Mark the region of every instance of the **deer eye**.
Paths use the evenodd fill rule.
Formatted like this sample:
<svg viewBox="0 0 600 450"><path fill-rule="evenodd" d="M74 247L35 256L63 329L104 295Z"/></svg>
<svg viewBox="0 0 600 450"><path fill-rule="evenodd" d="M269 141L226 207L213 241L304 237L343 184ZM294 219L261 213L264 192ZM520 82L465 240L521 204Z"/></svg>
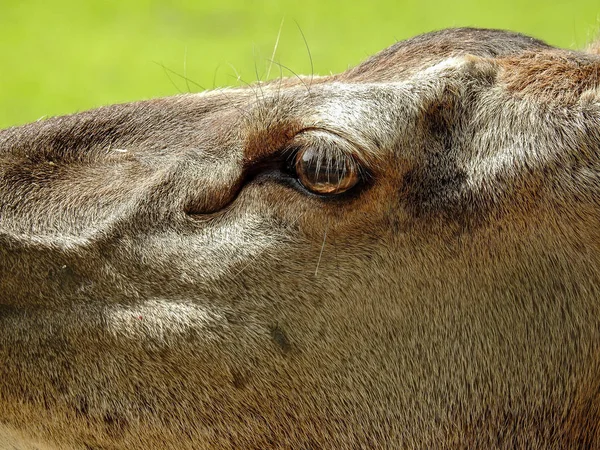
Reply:
<svg viewBox="0 0 600 450"><path fill-rule="evenodd" d="M309 191L319 195L333 195L340 194L347 191L357 185L360 179L359 167L355 160L349 155L342 152L321 151L314 147L309 146L298 151L295 156L295 171L300 182Z"/></svg>

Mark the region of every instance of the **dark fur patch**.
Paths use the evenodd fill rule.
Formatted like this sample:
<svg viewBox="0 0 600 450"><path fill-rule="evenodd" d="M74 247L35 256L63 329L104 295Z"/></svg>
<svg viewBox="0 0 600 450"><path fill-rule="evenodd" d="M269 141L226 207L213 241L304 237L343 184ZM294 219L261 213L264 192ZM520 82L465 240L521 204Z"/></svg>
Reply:
<svg viewBox="0 0 600 450"><path fill-rule="evenodd" d="M450 92L445 92L441 99L427 106L421 120L421 128L423 132L422 144L420 152L421 158L414 167L407 171L403 177L401 196L406 203L407 208L415 216L419 218L435 217L456 218L463 215L465 206L463 193L466 180L466 173L457 165L458 144L455 138L455 134L465 114L458 98Z"/></svg>
<svg viewBox="0 0 600 450"><path fill-rule="evenodd" d="M241 389L245 387L248 383L249 375L240 371L235 369L231 369L230 371L231 375L231 382L233 386L237 389Z"/></svg>
<svg viewBox="0 0 600 450"><path fill-rule="evenodd" d="M121 414L115 411L107 412L103 415L102 420L104 424L107 434L113 438L117 438L123 435L129 426L129 421Z"/></svg>
<svg viewBox="0 0 600 450"><path fill-rule="evenodd" d="M277 345L281 351L285 354L289 353L292 348L292 346L287 336L284 331L280 326L276 324L270 328L270 334L272 339Z"/></svg>

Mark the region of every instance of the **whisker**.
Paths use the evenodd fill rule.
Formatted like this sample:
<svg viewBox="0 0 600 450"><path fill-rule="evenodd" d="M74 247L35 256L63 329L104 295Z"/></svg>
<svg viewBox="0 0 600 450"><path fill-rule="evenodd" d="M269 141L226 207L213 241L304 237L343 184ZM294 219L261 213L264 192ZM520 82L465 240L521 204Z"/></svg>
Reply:
<svg viewBox="0 0 600 450"><path fill-rule="evenodd" d="M183 93L176 84L173 80L168 72L168 69L163 65L157 62L154 62L158 65L162 67L165 73L165 74L175 89L181 94Z"/></svg>
<svg viewBox="0 0 600 450"><path fill-rule="evenodd" d="M206 90L205 87L194 81L170 69L163 64L156 61L153 62L163 68L165 72L169 72L177 76L186 80L186 81L191 83L197 86L202 90ZM180 93L182 93L182 91L181 91L177 88ZM168 79L171 79L170 75Z"/></svg>
<svg viewBox="0 0 600 450"><path fill-rule="evenodd" d="M337 240L334 234L332 237L333 239L334 253L336 264L336 270L338 281L339 279L339 260L337 246Z"/></svg>
<svg viewBox="0 0 600 450"><path fill-rule="evenodd" d="M281 66L279 66L279 71L280 71L278 83L277 99L279 104L279 102L281 98L281 94L283 78L283 70Z"/></svg>
<svg viewBox="0 0 600 450"><path fill-rule="evenodd" d="M214 90L216 87L216 82L218 71L221 66L221 64L218 64L214 72L213 78L213 82L212 86Z"/></svg>
<svg viewBox="0 0 600 450"><path fill-rule="evenodd" d="M236 76L238 81L242 80L241 79L241 77L239 73L233 64L229 63L228 62L229 67L233 70Z"/></svg>
<svg viewBox="0 0 600 450"><path fill-rule="evenodd" d="M327 237L327 234L329 225L329 221L327 221L325 230L324 237L316 268L315 271L315 278L317 275L320 263L323 253Z"/></svg>
<svg viewBox="0 0 600 450"><path fill-rule="evenodd" d="M247 82L240 78L235 77L236 81L240 84L240 88L242 84L246 86L247 88L251 89L253 93L256 100L256 104L260 103L260 99L258 93L258 92L255 87L255 86ZM234 76L232 75L228 75L232 78L234 78Z"/></svg>
<svg viewBox="0 0 600 450"><path fill-rule="evenodd" d="M283 68L287 70L295 76L304 86L307 90L310 95L310 91L309 87L304 81L298 74L288 67L276 61L272 60L269 60L273 63L277 65L281 68Z"/></svg>
<svg viewBox="0 0 600 450"><path fill-rule="evenodd" d="M296 20L295 22L299 31L300 32L305 44L308 54L310 62L311 68L311 75L309 89L309 95L310 93L310 87L312 87L313 80L314 76L314 67L312 55L308 44L305 36L300 26Z"/></svg>
<svg viewBox="0 0 600 450"><path fill-rule="evenodd" d="M285 18L286 17L283 17L281 22L277 36L270 62L265 79L268 80L269 78L270 72L272 67L273 61L275 57L279 42Z"/></svg>
<svg viewBox="0 0 600 450"><path fill-rule="evenodd" d="M219 88L218 91L222 95L223 95L229 100L230 104L240 112L246 119L250 117L248 111L247 111L242 107L236 105L235 103L227 93L225 88Z"/></svg>
<svg viewBox="0 0 600 450"><path fill-rule="evenodd" d="M261 82L262 81L260 76L258 72L258 68L256 58L257 60L256 52L256 48L254 44L253 47L253 51L254 67L255 71L256 81L258 85L258 89L260 90L262 99L264 100L265 98Z"/></svg>
<svg viewBox="0 0 600 450"><path fill-rule="evenodd" d="M262 256L263 252L261 251L244 266L237 272L233 275L234 280L235 279L251 265L258 260L259 257Z"/></svg>
<svg viewBox="0 0 600 450"><path fill-rule="evenodd" d="M186 86L188 90L188 93L191 93L191 89L189 84L189 80L187 77L187 46L185 46L184 51L184 60L183 64L184 76L186 82Z"/></svg>
<svg viewBox="0 0 600 450"><path fill-rule="evenodd" d="M241 78L241 76L232 64L228 64L235 73L235 76L237 81L240 85L243 84L245 85L252 90L256 98L257 103L261 102L256 89L253 85L245 81Z"/></svg>

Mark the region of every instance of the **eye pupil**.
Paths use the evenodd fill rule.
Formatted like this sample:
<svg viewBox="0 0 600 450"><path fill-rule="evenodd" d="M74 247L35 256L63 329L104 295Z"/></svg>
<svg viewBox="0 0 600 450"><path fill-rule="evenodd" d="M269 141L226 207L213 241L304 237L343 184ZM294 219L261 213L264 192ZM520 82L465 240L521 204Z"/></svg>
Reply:
<svg viewBox="0 0 600 450"><path fill-rule="evenodd" d="M358 168L356 162L351 156L341 153L333 155L329 152L324 152L311 147L297 151L295 162L295 170L301 183L310 191L322 195L332 195L339 194L348 190L355 186L359 180Z"/></svg>

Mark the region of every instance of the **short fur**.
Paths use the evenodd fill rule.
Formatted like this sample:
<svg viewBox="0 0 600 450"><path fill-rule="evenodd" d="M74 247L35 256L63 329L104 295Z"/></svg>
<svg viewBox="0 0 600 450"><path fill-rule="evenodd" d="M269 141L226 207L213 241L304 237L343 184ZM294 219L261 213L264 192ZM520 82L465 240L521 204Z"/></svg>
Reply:
<svg viewBox="0 0 600 450"><path fill-rule="evenodd" d="M402 41L340 75L275 81L252 86L107 107L0 131L0 449L91 449L347 449L600 448L600 55L553 48L538 40L505 31L454 28ZM278 162L294 148L331 146L354 155L366 174L364 183L349 194L324 199L307 192Z"/></svg>

